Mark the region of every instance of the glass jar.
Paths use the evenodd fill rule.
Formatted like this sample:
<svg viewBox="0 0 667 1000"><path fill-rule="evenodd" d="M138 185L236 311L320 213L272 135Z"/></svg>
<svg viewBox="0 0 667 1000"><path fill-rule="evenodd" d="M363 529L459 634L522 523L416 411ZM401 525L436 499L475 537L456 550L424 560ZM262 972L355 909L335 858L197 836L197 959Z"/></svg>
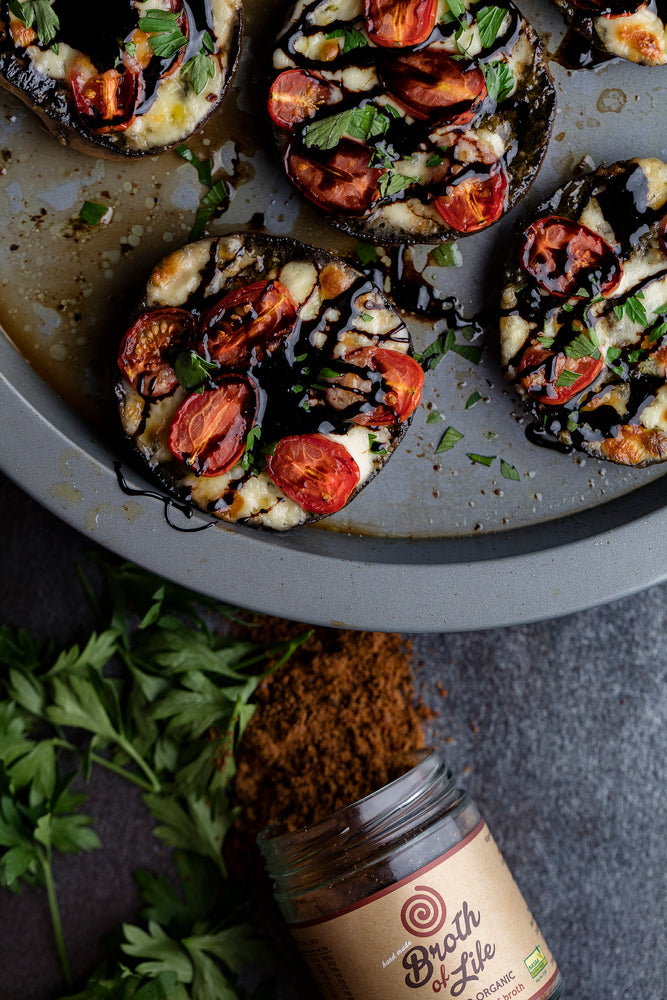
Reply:
<svg viewBox="0 0 667 1000"><path fill-rule="evenodd" d="M278 834L270 827L258 839L279 906L326 1000L415 1000L436 995L463 1000L557 1000L564 992L558 969L505 862L476 806L456 783L440 751L427 752L417 764L388 785L302 831Z"/></svg>

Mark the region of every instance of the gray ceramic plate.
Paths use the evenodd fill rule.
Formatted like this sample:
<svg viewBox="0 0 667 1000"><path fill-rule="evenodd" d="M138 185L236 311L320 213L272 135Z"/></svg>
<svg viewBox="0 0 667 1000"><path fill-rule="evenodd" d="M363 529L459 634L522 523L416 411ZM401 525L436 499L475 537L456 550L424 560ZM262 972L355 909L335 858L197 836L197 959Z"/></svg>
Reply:
<svg viewBox="0 0 667 1000"><path fill-rule="evenodd" d="M175 154L138 163L103 162L60 147L14 98L0 97L1 208L6 234L0 249L2 284L0 319L9 339L0 340L1 465L5 472L64 520L112 550L191 587L246 607L310 622L402 631L475 629L551 617L609 601L667 578L667 518L664 467L637 472L535 447L525 439L525 419L498 371L495 345L488 345L479 366L451 353L428 377L424 401L400 449L381 475L344 511L320 525L282 536L217 526L203 532L181 533L166 525L160 505L147 498L128 498L119 491L114 471L116 422L107 387L115 349L130 305L157 258L187 240L202 191L194 168ZM438 269L438 285L458 298L468 316L492 301L512 226L588 155L596 164L639 155L667 158L664 133L667 68L647 69L616 61L592 71L568 72L551 63L560 106L546 162L527 200L491 230L460 241L461 267ZM323 223L293 195L273 160L261 110L259 72L271 40L263 27L280 19L283 5L275 4L275 20L266 15L267 4L248 3L244 56L235 84L220 116L190 147L200 156L212 157L216 177L231 177L235 192L228 211L208 227L211 235L253 226L349 254L355 244ZM556 13L533 10L533 3L523 5L552 52L564 34ZM110 224L87 231L76 220L84 199L113 206ZM453 450L436 455L437 442L450 424L465 435ZM412 324L416 346L423 349L441 327L418 322ZM501 475L501 459L520 473L518 482ZM470 461L469 452L495 457L489 467ZM151 486L126 469L133 487ZM473 392L482 398L466 410Z"/></svg>

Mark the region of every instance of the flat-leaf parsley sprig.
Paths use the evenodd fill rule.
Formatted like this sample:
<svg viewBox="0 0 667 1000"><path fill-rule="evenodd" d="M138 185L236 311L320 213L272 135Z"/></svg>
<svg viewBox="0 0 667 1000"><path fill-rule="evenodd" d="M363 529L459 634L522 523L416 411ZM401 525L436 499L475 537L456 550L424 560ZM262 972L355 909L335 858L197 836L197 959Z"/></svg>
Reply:
<svg viewBox="0 0 667 1000"><path fill-rule="evenodd" d="M145 873L141 877L142 897L150 903L146 926L125 925L121 947L123 956L91 978L79 998L207 1000L214 996L245 997L235 978L242 959L258 949L252 931L220 903L225 896L222 842L235 817L227 796L238 742L255 709L251 699L262 677L282 664L305 635L291 642L268 643L231 639L210 626L237 612L128 565L102 562L109 600L105 610L94 604L104 626L83 644L59 650L52 641L40 644L24 631L0 628L0 846L0 885L15 892L23 885L46 887L64 979L71 986L52 865L54 852L91 850L100 845L89 816L80 811L86 796L72 787L74 778L89 780L101 766L142 788L145 804L158 824L153 833L179 853L179 869L201 889L178 889ZM215 886L215 906L208 896Z"/></svg>

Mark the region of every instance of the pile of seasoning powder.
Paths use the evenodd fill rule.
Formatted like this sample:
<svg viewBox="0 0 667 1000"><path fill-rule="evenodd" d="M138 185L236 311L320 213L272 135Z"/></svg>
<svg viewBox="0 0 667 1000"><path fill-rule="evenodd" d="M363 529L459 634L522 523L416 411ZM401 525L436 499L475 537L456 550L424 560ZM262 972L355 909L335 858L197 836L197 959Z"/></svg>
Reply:
<svg viewBox="0 0 667 1000"><path fill-rule="evenodd" d="M233 804L241 809L238 821L224 844L229 870L249 878L263 867L255 841L257 834L270 823L277 820L284 831L300 829L378 789L405 771L407 754L425 747L425 722L434 714L417 700L411 666L411 644L398 634L341 630L317 627L286 663L262 682L255 695L257 710L245 731L238 752ZM253 639L290 640L308 630L308 626L269 617L252 630Z"/></svg>

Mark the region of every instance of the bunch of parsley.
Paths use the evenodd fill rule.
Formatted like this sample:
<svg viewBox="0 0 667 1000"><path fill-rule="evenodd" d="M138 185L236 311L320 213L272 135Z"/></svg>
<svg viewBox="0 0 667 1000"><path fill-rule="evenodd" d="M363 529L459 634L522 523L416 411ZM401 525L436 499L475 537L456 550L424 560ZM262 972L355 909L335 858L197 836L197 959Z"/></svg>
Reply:
<svg viewBox="0 0 667 1000"><path fill-rule="evenodd" d="M66 984L72 986L53 873L53 853L88 851L101 845L90 816L82 811L86 796L80 789L99 768L107 768L142 788L145 804L158 824L153 832L174 850L177 884L145 871L135 874L144 906L141 923L122 925L115 955L72 1000L232 1000L248 996L237 980L241 967L266 958L266 948L249 924L239 921L238 906L228 882L221 850L223 839L235 819L228 795L237 744L253 712L252 695L267 670L277 669L301 640L271 644L229 638L208 626L235 612L127 564L103 564L109 607L102 611L86 578L82 579L103 626L84 643L60 651L53 641L39 642L24 630L0 628L0 886L17 893L24 885L46 888L56 943Z"/></svg>

